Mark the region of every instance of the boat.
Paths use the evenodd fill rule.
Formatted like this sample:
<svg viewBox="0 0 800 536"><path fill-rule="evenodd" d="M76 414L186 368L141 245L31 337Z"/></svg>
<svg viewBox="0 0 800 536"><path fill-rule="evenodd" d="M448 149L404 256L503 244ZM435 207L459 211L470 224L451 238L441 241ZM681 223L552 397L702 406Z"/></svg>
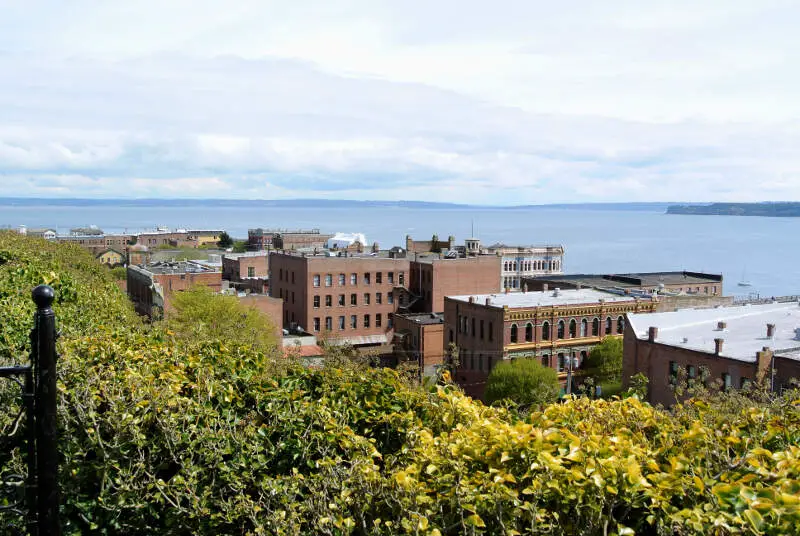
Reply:
<svg viewBox="0 0 800 536"><path fill-rule="evenodd" d="M738 286L743 287L751 287L752 285L750 281L746 278L746 270L743 270L742 276L741 280L737 283Z"/></svg>

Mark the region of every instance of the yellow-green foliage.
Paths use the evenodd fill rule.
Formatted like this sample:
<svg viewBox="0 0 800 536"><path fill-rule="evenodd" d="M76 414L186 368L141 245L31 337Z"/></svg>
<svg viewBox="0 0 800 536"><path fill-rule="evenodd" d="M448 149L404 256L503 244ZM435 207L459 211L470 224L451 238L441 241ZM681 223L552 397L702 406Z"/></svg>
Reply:
<svg viewBox="0 0 800 536"><path fill-rule="evenodd" d="M40 242L0 234L0 253L7 258L36 258L34 272L55 270L57 286L72 297L54 306L66 333L60 342L60 392L62 515L66 534L184 535L301 534L660 534L796 534L800 519L800 403L789 398L756 407L724 410L696 401L672 415L632 398L612 401L571 399L524 417L474 402L449 385L427 391L410 385L395 371L340 365L316 370L306 369L237 340L179 339L159 325L147 329L132 320L123 295L77 251L55 248L38 253ZM40 275L10 280L7 261L0 269L4 318L22 317L10 327L2 327L7 341L24 340L29 324L28 294ZM108 313L93 309L94 299L106 304Z"/></svg>

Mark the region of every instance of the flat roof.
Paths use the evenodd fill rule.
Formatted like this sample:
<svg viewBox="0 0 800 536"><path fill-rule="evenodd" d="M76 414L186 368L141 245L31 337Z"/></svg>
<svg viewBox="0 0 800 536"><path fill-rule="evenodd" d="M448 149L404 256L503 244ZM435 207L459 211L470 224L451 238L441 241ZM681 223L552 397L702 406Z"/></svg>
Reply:
<svg viewBox="0 0 800 536"><path fill-rule="evenodd" d="M444 312L439 313L417 313L401 314L395 313L395 318L404 318L416 323L425 325L434 324L442 324L444 321Z"/></svg>
<svg viewBox="0 0 800 536"><path fill-rule="evenodd" d="M655 342L668 345L714 354L716 338L724 339L721 356L752 363L756 361L756 353L766 347L772 348L774 354L800 360L800 304L795 302L711 308L713 309L684 309L668 313L628 314L628 322L639 340L647 340L650 326L658 328L658 334ZM771 338L767 338L767 324L775 324L775 332ZM725 322L726 326L722 331L718 327L718 322Z"/></svg>
<svg viewBox="0 0 800 536"><path fill-rule="evenodd" d="M637 299L633 296L618 295L593 289L564 289L557 292L554 290L529 292L516 292L489 294L450 296L448 298L468 303L471 297L479 304L485 304L488 297L491 307L527 308L543 306L595 303L602 299L606 302L633 302Z"/></svg>
<svg viewBox="0 0 800 536"><path fill-rule="evenodd" d="M154 274L175 274L198 273L212 273L217 271L202 263L187 261L177 261L175 262L157 262L144 266L144 269Z"/></svg>
<svg viewBox="0 0 800 536"><path fill-rule="evenodd" d="M621 287L656 286L661 283L668 285L719 283L723 280L721 275L687 271L664 271L662 272L626 273L608 274L572 274L554 275L532 276L533 278L544 281L561 281L584 284L588 286L616 286Z"/></svg>

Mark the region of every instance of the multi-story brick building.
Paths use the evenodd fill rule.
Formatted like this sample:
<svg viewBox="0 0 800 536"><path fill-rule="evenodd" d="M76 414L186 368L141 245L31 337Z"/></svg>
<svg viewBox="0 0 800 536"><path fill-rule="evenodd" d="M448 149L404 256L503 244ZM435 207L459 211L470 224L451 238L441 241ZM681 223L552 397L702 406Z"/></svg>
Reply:
<svg viewBox="0 0 800 536"><path fill-rule="evenodd" d="M404 362L413 362L417 364L422 376L435 376L437 367L443 364L445 353L443 341L444 325L444 313L419 313L417 314L396 314L394 323L395 333L393 358L394 356L394 366Z"/></svg>
<svg viewBox="0 0 800 536"><path fill-rule="evenodd" d="M631 376L641 373L648 377L648 401L653 404L673 405L677 399L672 386L679 381L701 378L705 369L708 375L706 381L717 381L724 388L739 388L751 381L763 381L775 390L788 386L791 380L800 378L800 307L797 302L738 306L712 309L691 309L645 315L631 314L625 329L623 363L623 386L629 385Z"/></svg>
<svg viewBox="0 0 800 536"><path fill-rule="evenodd" d="M113 249L127 256L129 244L135 238L131 235L119 234L100 234L96 235L60 235L55 238L59 242L76 244L89 251L94 255L97 255L108 249Z"/></svg>
<svg viewBox="0 0 800 536"><path fill-rule="evenodd" d="M188 231L182 230L173 231L161 228L154 231L140 233L136 236L138 244L144 245L151 249L158 247L196 247L196 242L189 237Z"/></svg>
<svg viewBox="0 0 800 536"><path fill-rule="evenodd" d="M255 252L226 254L222 258L222 265L223 279L231 281L241 281L247 278L267 278L269 274L269 257L266 251L259 251Z"/></svg>
<svg viewBox="0 0 800 536"><path fill-rule="evenodd" d="M497 277L501 262L500 257L493 255L484 255L462 258L446 258L436 254L416 255L411 257L408 287L410 293L408 301L404 300L407 309L413 312L442 312L444 308L444 296L474 294L488 294L500 292L500 282Z"/></svg>
<svg viewBox="0 0 800 536"><path fill-rule="evenodd" d="M255 251L266 250L284 250L288 251L304 249L313 250L324 250L327 246L327 242L335 235L321 233L319 229L301 230L290 230L266 229L258 228L248 230L248 248Z"/></svg>
<svg viewBox="0 0 800 536"><path fill-rule="evenodd" d="M504 293L500 294L446 297L444 309L445 328L443 347L453 343L458 347L460 366L454 379L473 397L482 398L488 376L495 364L504 359L527 358L540 360L542 364L557 369L562 384L566 384L568 364L575 358L579 368L589 351L606 336L622 336L625 324L625 314L633 312L652 312L656 304L648 298L622 296L590 289L554 291Z"/></svg>
<svg viewBox="0 0 800 536"><path fill-rule="evenodd" d="M500 243L485 247L486 252L502 257L500 276L501 287L516 290L522 289L522 279L529 277L563 273L564 246L560 245L524 246L511 246Z"/></svg>
<svg viewBox="0 0 800 536"><path fill-rule="evenodd" d="M456 251L456 240L454 236L450 235L447 240L440 240L437 235L433 235L432 239L427 241L413 240L410 235L406 235L406 249L409 255L416 254L435 253L439 253L446 250L451 251Z"/></svg>
<svg viewBox="0 0 800 536"><path fill-rule="evenodd" d="M218 293L222 287L222 276L220 272L191 261L182 261L171 263L155 263L144 267L134 266L129 266L127 272L127 290L137 312L151 318L161 318L170 305L170 298L173 293L184 290L196 285L206 286Z"/></svg>
<svg viewBox="0 0 800 536"><path fill-rule="evenodd" d="M723 275L688 271L664 271L660 272L628 273L622 274L581 274L553 275L537 277L525 277L522 283L527 284L528 290L541 290L545 285L551 288L558 287L564 289L584 287L607 290L634 291L650 293L656 291L664 295L723 296Z"/></svg>
<svg viewBox="0 0 800 536"><path fill-rule="evenodd" d="M379 346L390 342L393 330L393 315L398 311L398 287L403 287L408 276L409 262L404 258L399 259L381 255L352 255L332 256L328 254L309 255L289 253L272 253L270 257L270 295L284 300L283 328L290 329L298 325L307 331L329 342L346 342L358 346Z"/></svg>

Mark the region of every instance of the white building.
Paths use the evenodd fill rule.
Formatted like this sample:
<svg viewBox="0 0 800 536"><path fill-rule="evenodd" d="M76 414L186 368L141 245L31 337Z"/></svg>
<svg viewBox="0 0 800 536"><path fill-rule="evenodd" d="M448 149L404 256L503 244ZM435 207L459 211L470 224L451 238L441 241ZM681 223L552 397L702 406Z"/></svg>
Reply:
<svg viewBox="0 0 800 536"><path fill-rule="evenodd" d="M559 274L563 274L563 259L565 250L563 245L519 246L511 246L500 243L486 247L486 252L502 256L501 273L501 288L508 288L512 290L521 290L521 280L526 277Z"/></svg>

